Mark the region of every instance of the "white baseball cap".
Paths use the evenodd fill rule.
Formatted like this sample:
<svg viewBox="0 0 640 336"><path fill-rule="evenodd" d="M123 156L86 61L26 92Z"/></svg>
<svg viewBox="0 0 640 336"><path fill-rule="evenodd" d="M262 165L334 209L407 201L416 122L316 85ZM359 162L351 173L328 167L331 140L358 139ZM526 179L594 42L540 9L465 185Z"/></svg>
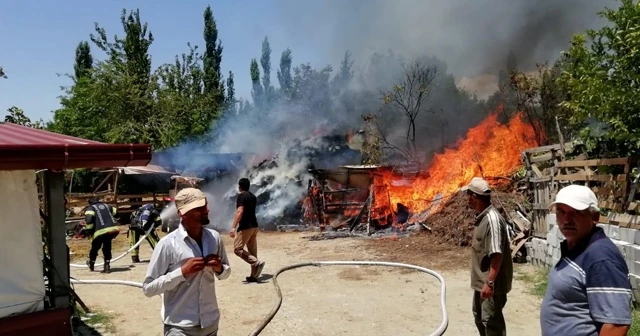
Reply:
<svg viewBox="0 0 640 336"><path fill-rule="evenodd" d="M564 204L576 210L580 211L585 210L591 207L599 211L597 198L594 192L588 187L580 185L570 185L561 189L557 194L554 202L549 205L549 210L557 204Z"/></svg>
<svg viewBox="0 0 640 336"><path fill-rule="evenodd" d="M467 191L467 190L479 195L489 195L491 194L491 190L489 185L487 181L482 178L478 177L474 177L467 186L461 188L462 191Z"/></svg>

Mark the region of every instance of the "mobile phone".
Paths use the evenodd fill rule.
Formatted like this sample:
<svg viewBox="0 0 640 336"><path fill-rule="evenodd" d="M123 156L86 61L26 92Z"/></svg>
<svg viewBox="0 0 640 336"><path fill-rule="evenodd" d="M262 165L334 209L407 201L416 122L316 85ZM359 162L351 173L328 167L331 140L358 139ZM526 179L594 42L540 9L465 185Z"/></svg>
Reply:
<svg viewBox="0 0 640 336"><path fill-rule="evenodd" d="M219 256L215 254L210 254L204 257L205 264L206 263L212 260L220 258L219 257Z"/></svg>

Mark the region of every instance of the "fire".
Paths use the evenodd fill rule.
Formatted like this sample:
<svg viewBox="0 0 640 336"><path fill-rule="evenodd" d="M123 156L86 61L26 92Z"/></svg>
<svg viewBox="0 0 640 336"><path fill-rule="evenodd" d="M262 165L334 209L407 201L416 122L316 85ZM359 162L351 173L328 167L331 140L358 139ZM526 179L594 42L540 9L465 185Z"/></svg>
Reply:
<svg viewBox="0 0 640 336"><path fill-rule="evenodd" d="M465 137L457 142L455 146L447 149L442 153L435 155L423 173L418 174L413 180L402 183L402 177L389 170L377 171L377 179L382 179L374 183L376 199L376 207L388 207L389 203L395 212L398 203L402 203L414 213L420 212L429 208L436 196L440 195L444 198L440 204L466 184L475 176L482 176L494 185L499 184L501 177L507 177L516 171L521 165L521 152L526 149L539 146L533 127L523 120L522 114L515 115L506 125L498 122L498 111L490 115L478 125L468 131Z"/></svg>

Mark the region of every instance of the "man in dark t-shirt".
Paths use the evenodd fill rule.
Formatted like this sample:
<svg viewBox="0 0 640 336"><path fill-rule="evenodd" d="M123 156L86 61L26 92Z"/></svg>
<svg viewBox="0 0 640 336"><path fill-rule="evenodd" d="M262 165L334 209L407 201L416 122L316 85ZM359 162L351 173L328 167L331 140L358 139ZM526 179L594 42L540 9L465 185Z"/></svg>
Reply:
<svg viewBox="0 0 640 336"><path fill-rule="evenodd" d="M237 197L236 208L237 208L231 230L230 235L234 240L234 253L246 262L251 265L251 272L250 276L246 278L247 282L256 282L264 267L265 261L260 261L257 257L257 244L258 224L256 216L256 210L257 200L256 196L249 191L250 181L246 178L241 178L238 183L240 193Z"/></svg>

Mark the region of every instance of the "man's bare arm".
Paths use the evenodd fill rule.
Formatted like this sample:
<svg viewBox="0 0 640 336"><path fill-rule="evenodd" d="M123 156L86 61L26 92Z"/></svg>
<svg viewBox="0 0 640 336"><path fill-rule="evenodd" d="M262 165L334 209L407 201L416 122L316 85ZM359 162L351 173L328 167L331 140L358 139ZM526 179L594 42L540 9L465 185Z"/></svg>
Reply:
<svg viewBox="0 0 640 336"><path fill-rule="evenodd" d="M235 231L242 217L244 209L244 206L238 206L234 217L234 221L232 227L232 231Z"/></svg>
<svg viewBox="0 0 640 336"><path fill-rule="evenodd" d="M626 336L631 326L627 325L626 325L604 324L603 323L599 336Z"/></svg>

